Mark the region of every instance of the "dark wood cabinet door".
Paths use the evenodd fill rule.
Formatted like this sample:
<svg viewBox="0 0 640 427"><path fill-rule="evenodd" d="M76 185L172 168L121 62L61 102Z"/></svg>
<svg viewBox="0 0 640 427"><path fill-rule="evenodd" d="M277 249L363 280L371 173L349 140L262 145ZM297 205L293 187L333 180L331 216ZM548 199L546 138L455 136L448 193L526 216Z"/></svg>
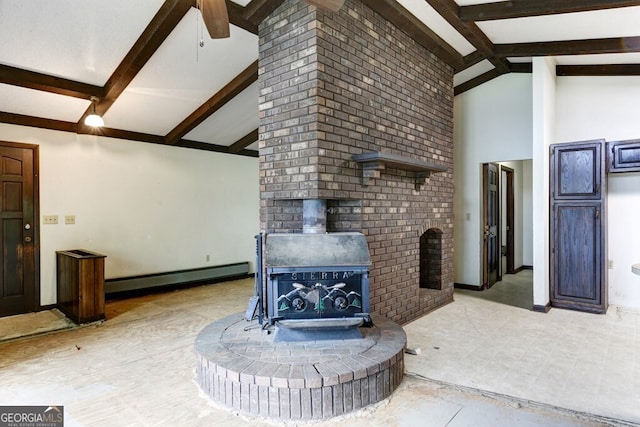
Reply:
<svg viewBox="0 0 640 427"><path fill-rule="evenodd" d="M606 281L606 180L604 161L604 140L577 143L557 144L551 146L550 182L551 186L550 213L551 270L550 274L551 302L552 306L599 313L605 313L607 308Z"/></svg>
<svg viewBox="0 0 640 427"><path fill-rule="evenodd" d="M603 308L603 244L602 203L598 201L556 203L553 207L553 222L554 238L552 244L553 271L552 292L552 301L555 306L580 309L588 311L601 312Z"/></svg>
<svg viewBox="0 0 640 427"><path fill-rule="evenodd" d="M596 140L579 143L559 144L552 146L551 183L551 198L557 200L583 200L588 199L597 200L602 197L602 188L603 174L605 170L604 166L603 145L605 140Z"/></svg>

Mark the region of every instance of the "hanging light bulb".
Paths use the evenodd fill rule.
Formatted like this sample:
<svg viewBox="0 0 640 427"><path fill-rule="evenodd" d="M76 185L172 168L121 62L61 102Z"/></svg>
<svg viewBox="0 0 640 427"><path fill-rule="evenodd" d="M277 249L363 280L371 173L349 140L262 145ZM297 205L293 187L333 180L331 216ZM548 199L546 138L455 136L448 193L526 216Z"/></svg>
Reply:
<svg viewBox="0 0 640 427"><path fill-rule="evenodd" d="M98 99L95 97L91 97L92 109L92 113L86 116L84 122L85 125L96 128L104 126L104 121L102 117L96 113L96 103Z"/></svg>

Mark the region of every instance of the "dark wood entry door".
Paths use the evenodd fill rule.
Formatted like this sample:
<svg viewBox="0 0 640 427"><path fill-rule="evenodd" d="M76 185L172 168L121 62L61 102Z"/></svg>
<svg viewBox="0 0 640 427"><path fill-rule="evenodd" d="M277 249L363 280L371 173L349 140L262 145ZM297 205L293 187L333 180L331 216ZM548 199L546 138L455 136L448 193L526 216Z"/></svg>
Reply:
<svg viewBox="0 0 640 427"><path fill-rule="evenodd" d="M605 312L607 307L606 281L606 180L604 158L604 141L599 140L577 143L551 145L550 179L551 189L551 231L551 269L550 286L551 302L553 306L600 313Z"/></svg>
<svg viewBox="0 0 640 427"><path fill-rule="evenodd" d="M18 144L0 142L0 239L2 246L0 265L0 316L5 316L35 311L38 305L36 263L37 247L38 243L37 210L37 147Z"/></svg>
<svg viewBox="0 0 640 427"><path fill-rule="evenodd" d="M483 197L484 201L483 205L484 219L484 247L483 251L484 271L483 285L488 288L501 279L499 270L499 266L501 258L499 224L500 217L499 212L500 207L499 202L500 193L499 190L499 168L497 164L493 163L483 164Z"/></svg>

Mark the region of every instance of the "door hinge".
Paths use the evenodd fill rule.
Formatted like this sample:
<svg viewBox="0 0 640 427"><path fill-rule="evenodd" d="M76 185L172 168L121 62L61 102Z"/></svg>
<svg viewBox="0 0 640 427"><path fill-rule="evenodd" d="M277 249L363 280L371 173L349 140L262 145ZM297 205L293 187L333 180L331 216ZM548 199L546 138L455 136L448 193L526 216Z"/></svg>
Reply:
<svg viewBox="0 0 640 427"><path fill-rule="evenodd" d="M600 210L598 209L596 209L595 213L595 217L596 219L600 219Z"/></svg>

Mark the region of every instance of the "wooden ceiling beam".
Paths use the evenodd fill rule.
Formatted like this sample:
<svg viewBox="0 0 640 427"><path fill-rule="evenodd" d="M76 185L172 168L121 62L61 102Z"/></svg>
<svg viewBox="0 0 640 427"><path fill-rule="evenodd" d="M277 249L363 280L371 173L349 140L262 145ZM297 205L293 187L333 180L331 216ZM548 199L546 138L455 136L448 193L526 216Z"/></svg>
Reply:
<svg viewBox="0 0 640 427"><path fill-rule="evenodd" d="M252 0L245 8L245 13L244 17L249 21L253 23L256 27L270 14L284 2L284 0Z"/></svg>
<svg viewBox="0 0 640 427"><path fill-rule="evenodd" d="M44 118L25 115L5 112L0 112L0 123L4 123L52 130L77 133L77 127L76 123Z"/></svg>
<svg viewBox="0 0 640 427"><path fill-rule="evenodd" d="M454 70L456 71L456 73L468 68L481 62L487 58L480 51L476 50L476 51L464 56L464 64L462 68L458 70Z"/></svg>
<svg viewBox="0 0 640 427"><path fill-rule="evenodd" d="M165 139L165 143L171 145L176 143L189 132L205 120L216 111L230 101L258 79L258 61L256 60L225 86L197 109L166 135Z"/></svg>
<svg viewBox="0 0 640 427"><path fill-rule="evenodd" d="M559 76L640 76L640 64L610 64L606 65L556 65L556 75Z"/></svg>
<svg viewBox="0 0 640 427"><path fill-rule="evenodd" d="M119 96L126 88L186 14L195 4L194 0L166 0L130 50L108 80L104 88L104 95L96 104L96 112L102 116L113 104ZM84 118L93 111L90 105L78 122L79 129L84 127Z"/></svg>
<svg viewBox="0 0 640 427"><path fill-rule="evenodd" d="M623 7L640 6L640 1L636 0L573 0L569 1L565 0L511 0L491 3L487 3L465 6L461 6L459 10L459 18L464 22L494 20L546 15L579 12Z"/></svg>
<svg viewBox="0 0 640 427"><path fill-rule="evenodd" d="M526 63L510 63L511 72L514 73L532 73L532 65L531 61Z"/></svg>
<svg viewBox="0 0 640 427"><path fill-rule="evenodd" d="M234 154L239 152L243 150L248 146L257 141L259 137L258 128L250 132L229 146L229 152Z"/></svg>
<svg viewBox="0 0 640 427"><path fill-rule="evenodd" d="M230 147L213 144L206 143L197 141L187 140L182 139L173 146L178 147L196 149L206 151L228 154L240 155L244 156L258 158L258 152L254 150L242 150L236 153L231 153L228 148Z"/></svg>
<svg viewBox="0 0 640 427"><path fill-rule="evenodd" d="M256 22L249 18L247 14L248 9L253 1L249 3L246 7L241 6L234 2L230 0L226 0L226 5L230 24L240 27L253 34L258 34L258 25L260 21Z"/></svg>
<svg viewBox="0 0 640 427"><path fill-rule="evenodd" d="M99 86L83 83L63 78L0 64L0 83L12 85L67 96L84 99L91 99L91 97L102 97L104 94L104 89Z"/></svg>
<svg viewBox="0 0 640 427"><path fill-rule="evenodd" d="M545 42L502 44L498 44L494 45L494 51L497 56L502 57L556 56L567 55L605 54L610 53L617 53L640 52L640 36L630 37L561 41Z"/></svg>
<svg viewBox="0 0 640 427"><path fill-rule="evenodd" d="M493 52L493 44L480 28L474 22L464 22L458 17L459 6L452 0L426 0L430 5L452 26L463 36L498 69L501 73L505 73L509 71L509 64L505 59L496 57ZM464 68L456 68L456 72L460 71Z"/></svg>
<svg viewBox="0 0 640 427"><path fill-rule="evenodd" d="M72 133L87 134L112 138L156 144L164 145L164 138L161 136L118 129L104 127L97 129L92 129L88 131L79 129L76 123L5 112L0 112L0 123L4 123ZM225 146L194 141L182 140L175 146L213 152L218 152L253 157L258 157L258 153L254 150L240 150L234 153L230 152L229 147Z"/></svg>
<svg viewBox="0 0 640 427"><path fill-rule="evenodd" d="M366 1L367 6L410 36L419 44L440 58L455 69L461 69L464 65L464 61L462 55L458 52L410 12L402 6L395 0Z"/></svg>
<svg viewBox="0 0 640 427"><path fill-rule="evenodd" d="M456 96L489 81L503 74L499 71L497 69L493 69L463 83L458 85L454 88L454 96Z"/></svg>

